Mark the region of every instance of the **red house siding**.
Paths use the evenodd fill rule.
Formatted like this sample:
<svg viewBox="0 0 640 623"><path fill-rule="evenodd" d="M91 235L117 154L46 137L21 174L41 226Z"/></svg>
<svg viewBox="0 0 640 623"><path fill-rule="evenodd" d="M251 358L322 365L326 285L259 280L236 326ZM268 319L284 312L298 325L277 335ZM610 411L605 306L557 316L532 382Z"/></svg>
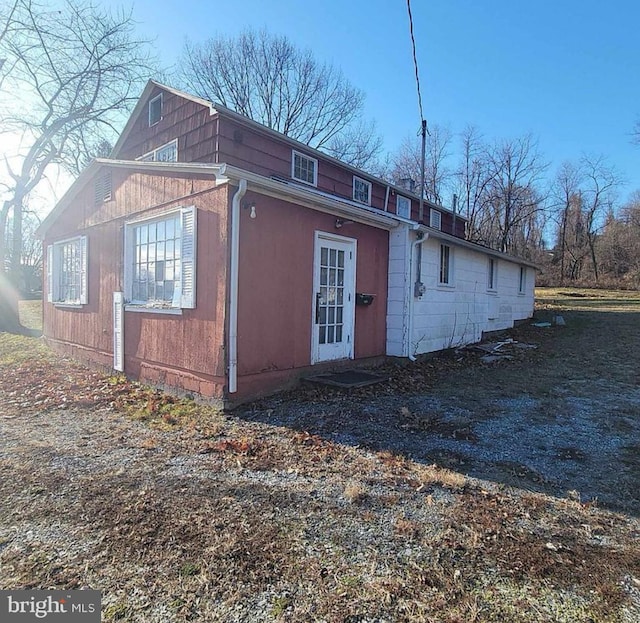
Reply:
<svg viewBox="0 0 640 623"><path fill-rule="evenodd" d="M176 315L126 311L124 327L125 343L125 371L133 376L153 383L170 385L210 396L222 396L225 380L224 339L227 268L227 187L214 188L214 179L197 179L193 176L134 174L123 180L124 173L116 169L114 173L114 199L96 210L93 206L93 186L91 181L49 232L45 243L84 233L88 238L88 304L78 309L45 304L44 333L53 345L80 358L111 368L113 353L113 336L112 295L123 288L123 253L124 223L131 217L149 217L174 207L194 205L198 208L197 307Z"/></svg>
<svg viewBox="0 0 640 623"><path fill-rule="evenodd" d="M388 254L388 232L356 223L335 230L336 217L300 207L284 201L249 193L244 198L256 204L256 218L251 220L247 210L242 210L240 230L239 312L238 331L238 397L260 394L268 384L291 375L290 371L295 368L308 372L311 360L314 243L316 231L339 234L357 240L356 291L375 294L375 302L369 307L355 307L355 359L378 357L385 354L386 297Z"/></svg>
<svg viewBox="0 0 640 623"><path fill-rule="evenodd" d="M149 99L163 92L162 120L150 128L145 107L116 157L128 159L135 159L177 138L178 142L178 160L182 162L227 163L268 177L275 176L291 179L292 149L296 150L318 160L317 189L351 200L353 196L353 178L355 174L372 183L370 206L396 214L396 191L390 188L387 200L387 185L368 176L363 171L359 174L331 160L324 159L317 151L303 146L295 147L264 130L229 117L224 111L211 115L210 107L156 87ZM454 231L451 212L442 209L442 231L464 238L465 234L464 218L458 217ZM419 204L418 199L412 198L411 218L418 220ZM430 205L425 203L423 221L428 224Z"/></svg>

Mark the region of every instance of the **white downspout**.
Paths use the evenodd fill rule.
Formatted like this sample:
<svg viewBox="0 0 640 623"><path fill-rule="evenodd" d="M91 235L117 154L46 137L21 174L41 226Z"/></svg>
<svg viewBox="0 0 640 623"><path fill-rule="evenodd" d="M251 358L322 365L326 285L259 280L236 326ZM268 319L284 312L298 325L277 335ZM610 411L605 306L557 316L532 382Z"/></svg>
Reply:
<svg viewBox="0 0 640 623"><path fill-rule="evenodd" d="M410 286L409 318L408 321L408 357L410 361L416 361L416 357L412 350L413 329L414 321L414 305L416 297L415 294L413 281L414 273L413 267L416 248L425 242L429 237L429 232L423 232L423 237L416 240L411 244L410 267L409 273L411 281Z"/></svg>
<svg viewBox="0 0 640 623"><path fill-rule="evenodd" d="M240 179L238 189L232 199L231 224L231 241L229 307L229 369L228 392L234 394L237 390L237 335L238 313L239 267L239 244L240 222L240 203L247 190L247 179Z"/></svg>

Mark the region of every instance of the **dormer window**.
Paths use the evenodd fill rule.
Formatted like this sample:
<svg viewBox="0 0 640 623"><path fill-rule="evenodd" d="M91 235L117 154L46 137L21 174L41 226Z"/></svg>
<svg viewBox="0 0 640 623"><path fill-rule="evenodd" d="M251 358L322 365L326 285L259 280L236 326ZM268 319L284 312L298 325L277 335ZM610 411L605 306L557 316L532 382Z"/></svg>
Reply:
<svg viewBox="0 0 640 623"><path fill-rule="evenodd" d="M431 209L430 212L430 227L436 229L441 230L442 226L442 215L439 210Z"/></svg>
<svg viewBox="0 0 640 623"><path fill-rule="evenodd" d="M371 183L354 175L353 180L353 198L354 200L367 205L371 205Z"/></svg>
<svg viewBox="0 0 640 623"><path fill-rule="evenodd" d="M317 177L318 161L299 152L292 150L292 172L291 177L296 180L315 186L317 185Z"/></svg>
<svg viewBox="0 0 640 623"><path fill-rule="evenodd" d="M150 127L156 124L161 120L162 116L162 93L149 101L148 109L149 127Z"/></svg>
<svg viewBox="0 0 640 623"><path fill-rule="evenodd" d="M406 218L411 218L411 201L407 198L401 195L397 195L396 202L396 215Z"/></svg>

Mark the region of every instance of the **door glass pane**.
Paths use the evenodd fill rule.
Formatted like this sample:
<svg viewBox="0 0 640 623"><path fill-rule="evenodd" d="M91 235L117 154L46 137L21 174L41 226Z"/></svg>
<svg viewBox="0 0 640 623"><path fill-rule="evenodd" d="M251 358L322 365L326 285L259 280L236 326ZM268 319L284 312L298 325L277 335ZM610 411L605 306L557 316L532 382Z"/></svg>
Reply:
<svg viewBox="0 0 640 623"><path fill-rule="evenodd" d="M344 251L338 251L338 264L337 262L338 267L344 267Z"/></svg>
<svg viewBox="0 0 640 623"><path fill-rule="evenodd" d="M331 325L327 327L327 343L334 343L334 326Z"/></svg>
<svg viewBox="0 0 640 623"><path fill-rule="evenodd" d="M336 334L335 341L338 343L342 342L342 327L341 325L336 327Z"/></svg>
<svg viewBox="0 0 640 623"><path fill-rule="evenodd" d="M324 326L320 326L319 329L319 343L321 344L325 344L326 342L326 327Z"/></svg>
<svg viewBox="0 0 640 623"><path fill-rule="evenodd" d="M325 266L328 264L328 250L326 247L322 247L321 250L321 264Z"/></svg>

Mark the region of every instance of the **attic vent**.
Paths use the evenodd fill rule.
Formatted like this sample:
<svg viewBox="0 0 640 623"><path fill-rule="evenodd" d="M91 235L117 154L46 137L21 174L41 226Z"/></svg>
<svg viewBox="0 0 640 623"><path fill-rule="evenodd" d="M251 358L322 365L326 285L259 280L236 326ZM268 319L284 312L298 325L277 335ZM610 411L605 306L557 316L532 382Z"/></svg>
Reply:
<svg viewBox="0 0 640 623"><path fill-rule="evenodd" d="M111 171L106 171L96 177L94 188L94 200L96 206L104 202L112 199L112 178Z"/></svg>

